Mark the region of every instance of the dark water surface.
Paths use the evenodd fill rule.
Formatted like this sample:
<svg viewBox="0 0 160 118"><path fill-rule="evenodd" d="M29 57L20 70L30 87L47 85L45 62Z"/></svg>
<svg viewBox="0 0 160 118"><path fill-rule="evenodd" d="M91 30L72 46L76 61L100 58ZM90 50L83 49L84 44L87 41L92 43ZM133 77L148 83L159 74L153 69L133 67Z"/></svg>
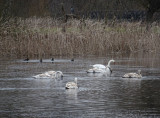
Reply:
<svg viewBox="0 0 160 118"><path fill-rule="evenodd" d="M0 118L60 118L146 118L160 118L160 55L156 55L152 54L148 55L140 55L132 55L128 56L120 55L114 55L116 56L109 55L106 57L89 56L87 57L75 57L75 61L71 62L69 58L63 57L55 57L54 63L51 62L50 59L44 59L42 64L37 60L31 60L27 63L20 59L5 59L7 58L0 59ZM115 59L116 63L111 65L113 69L113 73L111 77L107 77L99 74L88 74L84 71L92 67L89 65L98 64L107 64L110 59ZM56 80L52 79L33 79L32 76L50 70L59 70L63 72L64 76L62 80L60 79ZM138 68L142 70L143 78L141 79L125 79L121 77L128 72L137 72ZM73 90L65 90L65 84L70 81L74 81L75 76L78 80L79 89Z"/></svg>

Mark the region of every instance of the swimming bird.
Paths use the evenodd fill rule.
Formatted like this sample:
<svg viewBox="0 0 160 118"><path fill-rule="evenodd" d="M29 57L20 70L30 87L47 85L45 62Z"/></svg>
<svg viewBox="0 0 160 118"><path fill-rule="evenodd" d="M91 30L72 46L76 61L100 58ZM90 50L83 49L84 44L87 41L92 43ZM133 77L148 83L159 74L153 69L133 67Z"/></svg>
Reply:
<svg viewBox="0 0 160 118"><path fill-rule="evenodd" d="M107 75L111 75L112 71L111 67L110 66L111 62L115 62L115 60L111 59L113 60L110 60L106 66L101 64L94 64L92 69L90 69L86 72L89 73L106 73Z"/></svg>
<svg viewBox="0 0 160 118"><path fill-rule="evenodd" d="M25 60L24 58L24 61L29 61L29 60L28 56Z"/></svg>
<svg viewBox="0 0 160 118"><path fill-rule="evenodd" d="M55 79L62 78L63 77L63 73L60 71L49 71L44 73L48 74L46 75L50 75L50 78Z"/></svg>
<svg viewBox="0 0 160 118"><path fill-rule="evenodd" d="M37 79L38 78L48 78L55 79L62 78L63 77L63 73L60 71L49 71L45 72L41 74L39 74L35 76L32 77L35 78Z"/></svg>
<svg viewBox="0 0 160 118"><path fill-rule="evenodd" d="M107 66L100 64L94 64L93 67L96 68L104 69L108 67L110 67L111 62L115 62L116 61L112 59L112 60L109 61L107 65Z"/></svg>
<svg viewBox="0 0 160 118"><path fill-rule="evenodd" d="M97 68L93 68L88 70L87 69L87 73L105 73L107 71L104 69Z"/></svg>
<svg viewBox="0 0 160 118"><path fill-rule="evenodd" d="M74 61L74 58L72 58L71 61Z"/></svg>
<svg viewBox="0 0 160 118"><path fill-rule="evenodd" d="M142 77L141 72L141 70L138 70L138 73L127 73L122 77L125 78L141 78Z"/></svg>
<svg viewBox="0 0 160 118"><path fill-rule="evenodd" d="M41 64L42 62L42 57L40 60Z"/></svg>
<svg viewBox="0 0 160 118"><path fill-rule="evenodd" d="M78 88L77 82L77 78L75 78L75 82L68 82L65 87L67 89L74 89Z"/></svg>
<svg viewBox="0 0 160 118"><path fill-rule="evenodd" d="M54 61L54 58L51 58L51 61Z"/></svg>
<svg viewBox="0 0 160 118"><path fill-rule="evenodd" d="M41 78L49 78L51 76L49 74L43 73L41 74L40 74L33 76L32 77L36 79Z"/></svg>

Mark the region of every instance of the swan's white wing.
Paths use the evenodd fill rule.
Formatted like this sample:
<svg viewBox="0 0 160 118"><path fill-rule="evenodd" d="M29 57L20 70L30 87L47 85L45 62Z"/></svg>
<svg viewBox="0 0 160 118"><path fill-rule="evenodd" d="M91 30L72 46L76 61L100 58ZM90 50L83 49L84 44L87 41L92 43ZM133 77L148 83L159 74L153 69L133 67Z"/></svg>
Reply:
<svg viewBox="0 0 160 118"><path fill-rule="evenodd" d="M95 68L105 69L107 67L101 64L96 64L92 66Z"/></svg>
<svg viewBox="0 0 160 118"><path fill-rule="evenodd" d="M105 73L107 71L105 69L101 68L95 68L94 71L96 73Z"/></svg>
<svg viewBox="0 0 160 118"><path fill-rule="evenodd" d="M53 71L48 71L44 73L47 75L53 75L57 72Z"/></svg>
<svg viewBox="0 0 160 118"><path fill-rule="evenodd" d="M51 76L44 73L41 74L39 74L35 76L32 77L34 78L47 78Z"/></svg>

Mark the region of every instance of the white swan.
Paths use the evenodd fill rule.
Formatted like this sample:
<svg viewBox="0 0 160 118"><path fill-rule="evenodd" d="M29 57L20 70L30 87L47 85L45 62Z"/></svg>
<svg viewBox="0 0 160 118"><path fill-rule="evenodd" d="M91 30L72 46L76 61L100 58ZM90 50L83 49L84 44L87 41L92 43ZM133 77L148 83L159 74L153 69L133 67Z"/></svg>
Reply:
<svg viewBox="0 0 160 118"><path fill-rule="evenodd" d="M122 77L125 78L141 78L142 77L141 72L141 70L138 70L138 73L127 73Z"/></svg>
<svg viewBox="0 0 160 118"><path fill-rule="evenodd" d="M87 70L87 73L105 73L106 71L106 69L94 68Z"/></svg>
<svg viewBox="0 0 160 118"><path fill-rule="evenodd" d="M111 75L112 71L111 67L110 66L111 62L115 62L113 59L109 61L107 65L107 66L101 64L97 64L93 65L93 68L88 70L87 69L87 73L106 73L107 75Z"/></svg>
<svg viewBox="0 0 160 118"><path fill-rule="evenodd" d="M41 74L39 74L32 77L36 79L39 78L49 78L51 76L49 74L43 73Z"/></svg>
<svg viewBox="0 0 160 118"><path fill-rule="evenodd" d="M60 71L49 71L45 72L46 75L50 75L50 78L62 78L63 77L63 73Z"/></svg>
<svg viewBox="0 0 160 118"><path fill-rule="evenodd" d="M47 74L52 75L56 73L56 71L48 71L44 73Z"/></svg>
<svg viewBox="0 0 160 118"><path fill-rule="evenodd" d="M74 89L78 88L77 82L77 78L75 78L75 82L68 82L65 87L67 89Z"/></svg>
<svg viewBox="0 0 160 118"><path fill-rule="evenodd" d="M107 65L107 66L101 64L97 64L93 65L93 68L97 68L104 69L108 67L110 67L111 62L115 62L116 61L112 59L112 60L109 61Z"/></svg>
<svg viewBox="0 0 160 118"><path fill-rule="evenodd" d="M35 76L32 77L34 78L50 78L54 79L61 78L63 77L63 73L60 71L47 71L47 72L40 74L39 74Z"/></svg>

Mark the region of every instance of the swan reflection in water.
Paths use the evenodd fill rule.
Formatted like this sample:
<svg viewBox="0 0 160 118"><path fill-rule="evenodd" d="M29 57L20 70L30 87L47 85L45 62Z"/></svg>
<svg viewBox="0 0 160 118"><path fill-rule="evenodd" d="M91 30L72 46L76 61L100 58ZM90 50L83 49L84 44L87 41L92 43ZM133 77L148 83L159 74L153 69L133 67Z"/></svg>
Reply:
<svg viewBox="0 0 160 118"><path fill-rule="evenodd" d="M66 99L69 104L75 104L76 103L77 105L78 101L77 95L79 90L77 89L66 89L65 91L66 95Z"/></svg>

